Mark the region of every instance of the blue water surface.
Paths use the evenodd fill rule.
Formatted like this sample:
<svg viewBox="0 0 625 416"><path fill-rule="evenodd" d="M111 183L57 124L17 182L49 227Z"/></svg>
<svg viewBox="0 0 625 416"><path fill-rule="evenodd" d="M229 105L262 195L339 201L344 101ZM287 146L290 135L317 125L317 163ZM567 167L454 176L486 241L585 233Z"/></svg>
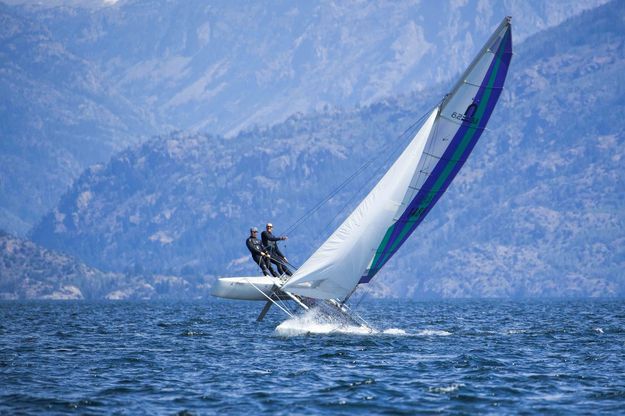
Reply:
<svg viewBox="0 0 625 416"><path fill-rule="evenodd" d="M518 301L478 300L429 302L371 301L360 306L360 313L379 331L373 334L332 330L306 330L307 321L291 325L303 329L299 332L275 330L285 318L276 308L259 324L254 321L262 305L258 303L217 301L177 302L0 302L0 413L57 414L335 414L493 413L558 414L621 413L625 411L625 303L620 300L540 301Z"/></svg>

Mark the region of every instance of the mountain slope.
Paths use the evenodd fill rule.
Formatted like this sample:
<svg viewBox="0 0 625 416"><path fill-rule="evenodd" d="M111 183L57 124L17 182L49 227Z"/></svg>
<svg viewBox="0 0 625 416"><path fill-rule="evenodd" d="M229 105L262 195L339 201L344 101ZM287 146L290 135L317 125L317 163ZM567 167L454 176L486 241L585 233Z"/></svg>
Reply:
<svg viewBox="0 0 625 416"><path fill-rule="evenodd" d="M139 139L138 130L142 117L127 101L107 85L98 69L92 64L68 51L64 45L55 40L45 25L23 16L12 8L0 4L0 89L3 98L0 109L0 226L14 232L24 233L47 210L57 202L59 196L79 173L92 163L103 160L113 152ZM150 131L143 126L144 132Z"/></svg>
<svg viewBox="0 0 625 416"><path fill-rule="evenodd" d="M623 84L625 69L625 5L616 2L570 20L559 27L528 39L519 49L503 106L491 122L492 134L485 139L453 188L437 209L445 216L434 220L421 231L421 237L435 232L440 236L434 241L413 243L411 252L398 261L399 270L409 264L423 264L422 278L409 288L420 294L429 293L462 296L566 295L571 296L605 296L625 293L625 239L625 195L619 191L625 184L621 161L625 155L625 125L620 116L625 108L625 88ZM405 288L404 278L398 275L396 288Z"/></svg>
<svg viewBox="0 0 625 416"><path fill-rule="evenodd" d="M230 135L254 124L273 124L296 112L305 112L329 106L367 105L385 97L420 89L437 82L445 81L468 63L474 51L506 14L516 16L518 25L517 36L523 38L605 1L567 1L550 4L539 1L515 3L498 0L416 4L412 1L351 3L285 1L249 4L244 12L237 3L194 0L180 2L135 0L124 2L94 12L71 14L61 10L42 13L41 17L70 50L96 64L106 72L111 83L136 105L150 109L162 127L171 126L184 129L203 129L214 133Z"/></svg>
<svg viewBox="0 0 625 416"><path fill-rule="evenodd" d="M374 103L382 97L417 90L455 74L466 64L477 46L507 13L518 17L518 34L524 37L605 1L597 0L582 2L570 0L549 4L541 1L509 2L503 0L429 3L412 1L351 3L290 1L248 4L243 9L238 2L123 0L107 7L97 7L96 0L48 2L24 1L25 6L0 5L0 89L3 95L0 117L0 227L22 235L57 202L63 191L82 170L94 163L107 161L113 152L151 136L178 130L197 130L230 135L255 124L274 124L297 112ZM87 7L52 6L59 4Z"/></svg>
<svg viewBox="0 0 625 416"><path fill-rule="evenodd" d="M621 168L624 151L625 124L619 117L624 107L623 75L625 71L625 3L614 2L571 19L560 26L537 35L518 46L502 100L476 150L441 201L397 255L374 280L376 294L427 296L611 296L625 293L623 236L625 227L624 175ZM34 229L33 239L49 247L62 247L97 266L118 270L138 264L156 271L171 269L215 274L256 272L243 245L247 229L271 220L282 231L373 155L381 155L375 166L383 166L384 146L395 147L398 135L426 110L422 103L434 103L444 94L443 90L406 96L350 111L331 111L295 117L273 127L242 133L230 140L200 135L162 137L117 155L109 164L87 171L63 198L61 204ZM348 190L334 197L288 240L288 259L301 263L342 216L332 219L344 204L353 205L366 189L366 183L356 181Z"/></svg>
<svg viewBox="0 0 625 416"><path fill-rule="evenodd" d="M266 129L252 130L229 140L214 136L198 135L178 135L162 137L118 154L108 165L95 167L84 173L62 199L58 208L47 216L32 234L36 240L50 247L63 248L100 267L120 270L136 263L155 271L171 268L178 270L186 266L217 275L224 264L246 256L246 250L242 242L249 227L272 218L284 226L286 221L303 214L307 207L330 192L340 175L354 169L392 137L398 135L398 128L416 117L414 112L399 113L390 105L379 104L356 111L328 113L310 117L292 117L285 123ZM337 195L328 208L337 210L350 195ZM320 214L315 221L325 221ZM297 247L299 239L294 238L293 243Z"/></svg>
<svg viewBox="0 0 625 416"><path fill-rule="evenodd" d="M187 299L207 296L210 286L202 276L178 276L144 273L139 267L126 274L103 272L88 266L65 254L49 250L35 244L31 241L21 239L0 231L0 300L33 299L53 299L57 300L98 299L118 300L135 299L183 298Z"/></svg>
<svg viewBox="0 0 625 416"><path fill-rule="evenodd" d="M105 291L123 279L120 274L104 273L87 266L68 256L44 249L31 242L13 237L0 231L0 299L76 299L95 298L96 293Z"/></svg>

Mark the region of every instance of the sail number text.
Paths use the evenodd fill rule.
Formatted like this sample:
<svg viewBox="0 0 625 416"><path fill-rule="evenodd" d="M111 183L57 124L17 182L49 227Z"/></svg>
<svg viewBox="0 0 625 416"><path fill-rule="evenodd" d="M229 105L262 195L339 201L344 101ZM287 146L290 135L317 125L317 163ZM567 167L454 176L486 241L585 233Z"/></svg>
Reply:
<svg viewBox="0 0 625 416"><path fill-rule="evenodd" d="M453 112L451 115L452 118L465 122L469 123L474 124L478 123L479 119L479 118L456 112Z"/></svg>

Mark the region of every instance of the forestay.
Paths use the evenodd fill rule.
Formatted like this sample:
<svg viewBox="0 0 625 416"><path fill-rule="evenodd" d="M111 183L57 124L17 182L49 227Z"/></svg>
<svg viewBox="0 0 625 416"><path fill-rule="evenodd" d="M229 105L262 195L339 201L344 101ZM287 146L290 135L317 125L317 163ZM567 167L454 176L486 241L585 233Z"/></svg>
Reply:
<svg viewBox="0 0 625 416"><path fill-rule="evenodd" d="M322 299L344 299L352 292L358 283L366 283L380 270L412 233L442 195L465 162L484 129L502 90L512 54L510 19L506 18L494 33L442 103L430 115L413 139L381 180L341 225L296 272L282 289L304 296Z"/></svg>

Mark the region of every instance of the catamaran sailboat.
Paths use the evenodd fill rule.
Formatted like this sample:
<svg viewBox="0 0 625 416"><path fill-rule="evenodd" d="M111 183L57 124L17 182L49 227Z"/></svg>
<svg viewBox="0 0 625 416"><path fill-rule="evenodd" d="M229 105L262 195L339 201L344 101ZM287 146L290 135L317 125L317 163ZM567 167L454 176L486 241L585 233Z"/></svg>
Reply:
<svg viewBox="0 0 625 416"><path fill-rule="evenodd" d="M465 162L485 128L502 91L512 55L511 18L507 16L495 31L452 89L430 113L407 146L380 180L356 208L318 249L289 277L275 278L264 276L219 278L212 289L212 295L232 299L267 301L258 319L262 320L273 303L288 314L293 314L285 305L285 301L290 301L305 311L314 306L324 309L329 315L334 314L349 323L368 327L367 323L349 310L346 302L358 286L369 282L398 250L435 205Z"/></svg>

